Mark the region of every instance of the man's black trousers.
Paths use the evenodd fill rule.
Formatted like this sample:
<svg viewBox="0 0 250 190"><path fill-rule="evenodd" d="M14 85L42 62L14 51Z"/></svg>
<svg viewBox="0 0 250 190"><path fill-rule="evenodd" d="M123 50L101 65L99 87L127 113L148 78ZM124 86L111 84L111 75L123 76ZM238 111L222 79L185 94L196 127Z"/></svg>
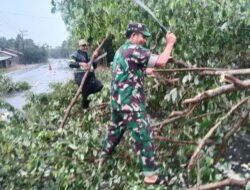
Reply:
<svg viewBox="0 0 250 190"><path fill-rule="evenodd" d="M95 74L92 72L90 72L83 86L82 91L82 108L86 109L87 108L89 107L89 103L88 96L91 94L96 93L102 90L103 86L103 85L100 81L96 79ZM78 72L76 73L75 74L75 83L79 86L83 77L85 73L83 72Z"/></svg>

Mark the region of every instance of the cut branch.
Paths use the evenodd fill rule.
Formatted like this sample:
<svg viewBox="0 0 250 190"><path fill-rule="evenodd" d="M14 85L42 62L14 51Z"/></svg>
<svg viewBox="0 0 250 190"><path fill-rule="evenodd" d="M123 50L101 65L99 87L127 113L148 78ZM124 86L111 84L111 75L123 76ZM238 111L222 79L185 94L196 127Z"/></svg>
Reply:
<svg viewBox="0 0 250 190"><path fill-rule="evenodd" d="M72 99L66 110L65 114L61 123L60 124L59 128L64 128L64 126L66 122L71 110L75 103L76 103L77 99L81 93L83 85L84 85L87 77L90 71L91 66L94 60L94 56L92 56L88 64L89 66L83 78L77 91L75 95ZM98 52L103 45L106 40L107 40L108 36L107 34L107 36L96 49L95 51Z"/></svg>
<svg viewBox="0 0 250 190"><path fill-rule="evenodd" d="M200 74L205 75L220 75L224 74L235 75L246 75L250 74L250 69L237 69L233 70L227 70L223 71L223 70L214 71L210 70L212 71L206 70L208 71L204 71Z"/></svg>
<svg viewBox="0 0 250 190"><path fill-rule="evenodd" d="M189 190L205 190L222 189L223 187L230 186L234 186L239 187L243 189L244 189L247 184L249 181L249 179L237 180L239 179L226 178L228 179L225 179L221 181L211 183L203 185L197 185L193 187L188 189Z"/></svg>
<svg viewBox="0 0 250 190"><path fill-rule="evenodd" d="M211 112L207 113L206 113L193 117L194 118L189 118L188 122L189 122L200 119L201 118L206 117L212 115L218 114L224 112L222 111L217 111L213 112L209 113Z"/></svg>
<svg viewBox="0 0 250 190"><path fill-rule="evenodd" d="M230 85L225 85L217 88L208 90L194 97L189 99L185 99L182 103L184 104L197 103L210 98L226 93L236 91L240 89L233 84L228 84ZM240 82L241 86L240 90L241 89L246 89L250 87L250 80L245 80Z"/></svg>
<svg viewBox="0 0 250 190"><path fill-rule="evenodd" d="M152 123L151 127L155 127L160 126L159 128L155 129L155 131L160 131L164 125L166 125L174 122L184 117L186 117L191 114L194 109L196 106L196 104L190 104L188 108L183 111L175 111L170 114L172 116L176 116L171 118L166 119L163 121L159 123L153 124Z"/></svg>
<svg viewBox="0 0 250 190"><path fill-rule="evenodd" d="M181 86L178 84L179 78L167 78L164 76L162 76L158 73L154 73L154 75L161 84L168 85L168 84L172 85L176 87Z"/></svg>
<svg viewBox="0 0 250 190"><path fill-rule="evenodd" d="M198 104L190 104L188 108L182 111L174 111L169 115L172 116L179 116L186 117L191 114L197 105Z"/></svg>
<svg viewBox="0 0 250 190"><path fill-rule="evenodd" d="M220 68L210 68L206 67L200 68L195 68L191 67L193 68L179 68L163 69L155 69L154 72L194 72L209 71L221 71L225 72L228 71L228 70Z"/></svg>
<svg viewBox="0 0 250 190"><path fill-rule="evenodd" d="M228 113L219 120L219 122L214 125L205 136L201 141L200 143L194 152L189 162L188 167L189 171L191 169L195 161L201 150L205 144L206 140L210 138L213 133L214 133L217 128L219 128L219 127L223 121L229 117L236 109L244 103L248 101L250 98L250 96L249 96L245 98L238 103L233 107L231 109Z"/></svg>
<svg viewBox="0 0 250 190"><path fill-rule="evenodd" d="M198 142L194 141L177 140L170 139L165 137L159 136L155 136L154 135L153 140L156 140L163 141L171 143L180 144L191 145L189 144L194 145L198 145ZM214 144L214 141L210 140L208 140L207 139L206 144Z"/></svg>
<svg viewBox="0 0 250 190"><path fill-rule="evenodd" d="M181 68L163 69L155 69L154 72L200 72L201 75L220 75L224 74L235 75L249 75L250 73L250 69L232 69L232 70L220 68L211 68L207 67L199 68L189 67L187 68Z"/></svg>
<svg viewBox="0 0 250 190"><path fill-rule="evenodd" d="M237 88L243 88L243 90L245 85L243 80L242 82L240 79L236 78L231 75L226 74L225 76L224 74L224 78L228 81L229 81L234 84Z"/></svg>
<svg viewBox="0 0 250 190"><path fill-rule="evenodd" d="M174 122L180 119L181 118L183 117L180 116L175 116L177 117L169 118L159 123L152 124L151 127L156 127L166 125Z"/></svg>

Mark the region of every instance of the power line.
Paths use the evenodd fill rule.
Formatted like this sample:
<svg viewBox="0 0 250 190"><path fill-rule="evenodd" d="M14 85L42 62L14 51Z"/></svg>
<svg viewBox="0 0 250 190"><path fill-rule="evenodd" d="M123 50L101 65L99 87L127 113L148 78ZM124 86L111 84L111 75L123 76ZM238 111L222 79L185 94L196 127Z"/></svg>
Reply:
<svg viewBox="0 0 250 190"><path fill-rule="evenodd" d="M19 27L21 26L15 22L11 19L5 14L0 11L1 15L0 13L0 17L1 17L3 21L7 20L8 24L13 26L10 27L16 28L14 29L18 30L16 31L21 30L19 29L23 27Z"/></svg>
<svg viewBox="0 0 250 190"><path fill-rule="evenodd" d="M1 31L4 31L5 35L8 36L13 36L10 34L14 34L17 35L19 33L20 27L20 26L16 24L16 23L3 13L1 11L0 14L0 21Z"/></svg>
<svg viewBox="0 0 250 190"><path fill-rule="evenodd" d="M24 36L28 35L25 33L29 32L25 30L20 30L22 42L22 49L24 52Z"/></svg>
<svg viewBox="0 0 250 190"><path fill-rule="evenodd" d="M0 10L0 12L5 12L3 13L9 14L23 16L31 18L47 19L51 20L52 19L57 20L61 20L63 19L52 17L47 17L43 16L31 15L22 13L18 13L14 12L4 11Z"/></svg>
<svg viewBox="0 0 250 190"><path fill-rule="evenodd" d="M0 25L2 30L9 31L16 34L17 32L18 34L18 30L14 29L5 23L0 20Z"/></svg>
<svg viewBox="0 0 250 190"><path fill-rule="evenodd" d="M7 28L0 27L0 32L1 30L4 34L9 35L9 32L5 29ZM12 33L15 34L16 34L18 33L8 30ZM3 37L1 34L0 37ZM0 22L0 24L1 24L1 23Z"/></svg>
<svg viewBox="0 0 250 190"><path fill-rule="evenodd" d="M1 16L0 19L0 24L5 28L7 28L11 30L12 31L19 31L19 29L14 27L12 26L14 25L12 25L8 22L1 19Z"/></svg>

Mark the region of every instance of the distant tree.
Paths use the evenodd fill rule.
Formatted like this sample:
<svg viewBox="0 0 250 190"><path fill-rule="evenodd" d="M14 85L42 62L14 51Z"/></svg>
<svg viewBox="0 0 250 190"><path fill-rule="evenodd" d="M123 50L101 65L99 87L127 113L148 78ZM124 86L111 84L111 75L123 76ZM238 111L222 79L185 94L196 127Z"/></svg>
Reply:
<svg viewBox="0 0 250 190"><path fill-rule="evenodd" d="M28 64L37 63L46 62L48 59L48 49L45 47L44 46L40 47L35 45L31 48L25 48L24 51L23 61Z"/></svg>
<svg viewBox="0 0 250 190"><path fill-rule="evenodd" d="M57 46L57 47L51 49L50 52L50 57L55 58L68 58L72 51L74 51L75 48L73 47L72 42L69 38L68 40L65 40L63 41L61 46Z"/></svg>
<svg viewBox="0 0 250 190"><path fill-rule="evenodd" d="M23 44L24 46L23 42L24 43L22 38L20 34L18 34L15 41L15 48L16 50L23 51L23 46L24 48Z"/></svg>
<svg viewBox="0 0 250 190"><path fill-rule="evenodd" d="M27 48L33 48L35 45L32 39L25 39L24 42L24 47Z"/></svg>
<svg viewBox="0 0 250 190"><path fill-rule="evenodd" d="M7 48L14 49L15 49L15 39L12 38L8 40L7 43Z"/></svg>
<svg viewBox="0 0 250 190"><path fill-rule="evenodd" d="M1 49L7 46L7 39L4 37L0 37L0 49Z"/></svg>
<svg viewBox="0 0 250 190"><path fill-rule="evenodd" d="M22 39L21 35L19 33L16 38L17 39L10 38L12 39L7 39L4 37L0 37L0 49L7 48L13 49L18 51L23 52L22 61L22 63L28 64L33 63L37 63L46 62L48 59L49 52L49 48L47 44L40 46L35 45L34 41L31 39Z"/></svg>

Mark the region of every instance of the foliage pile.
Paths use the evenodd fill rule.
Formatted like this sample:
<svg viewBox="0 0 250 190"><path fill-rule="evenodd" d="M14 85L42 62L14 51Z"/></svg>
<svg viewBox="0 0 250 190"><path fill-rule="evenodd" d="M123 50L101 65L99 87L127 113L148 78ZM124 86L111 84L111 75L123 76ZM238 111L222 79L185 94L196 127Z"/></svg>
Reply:
<svg viewBox="0 0 250 190"><path fill-rule="evenodd" d="M31 87L27 82L23 81L13 82L9 77L2 75L0 75L0 96L2 96L2 95L14 92L16 92L30 89Z"/></svg>
<svg viewBox="0 0 250 190"><path fill-rule="evenodd" d="M71 115L64 129L59 129L58 127L67 106L76 91L76 87L71 80L65 84L53 84L51 93L38 95L30 94L28 103L24 109L26 117L14 116L11 122L0 125L1 126L0 135L1 139L0 148L0 184L7 189L12 189L17 187L20 189L91 189L95 188L104 189L145 189L146 185L142 183L137 157L133 153L133 148L130 142L129 135L125 134L125 140L121 142L118 148L123 151L116 151L112 157L105 164L103 170L98 170L96 162L106 130L105 127L109 119L109 107L103 107L109 100L109 89L111 73L101 71L98 75L99 80L106 81L102 92L91 96L91 108L84 112L80 107L80 98L72 110ZM179 145L174 143L162 142L156 141L158 148L157 152L160 172L168 175L172 178L170 187L178 189L194 183L198 180L202 182L221 179L230 169L230 164L222 162L213 167L213 158L215 146L209 147L199 159L199 167L195 168L191 173L186 173L186 164L195 146L191 144ZM169 126L163 129L165 137L173 138L173 136L178 140L194 140L205 134L208 128L215 122L218 117L210 117L209 116L199 119L191 118ZM153 79L148 78L146 84L146 89L148 100L147 105L154 105L158 99L160 105L167 114L168 109L176 106L176 101L179 100L180 91L167 89L163 85L157 91L152 89ZM198 111L202 113L210 109L218 109L217 102L212 103L207 103L206 107L202 106ZM219 143L222 133L218 132L213 139ZM170 98L161 98L159 95L161 91L166 93L166 97L170 96ZM154 189L157 187L149 187L149 189ZM229 124L226 122L224 128ZM149 108L156 111L153 107Z"/></svg>
<svg viewBox="0 0 250 190"><path fill-rule="evenodd" d="M17 187L21 189L41 189L45 188L54 189L90 189L98 184L102 187L106 188L116 183L119 187L125 186L131 187L135 184L118 184L122 181L127 181L127 178L138 179L138 176L134 172L135 159L122 160L123 155L118 155L113 159L121 161L114 162L118 169L116 173L112 172L105 174L97 170L95 161L97 159L100 146L105 130L104 124L108 119L108 107L103 110L99 109L98 105L109 100L109 82L107 82L101 94L92 97L91 105L92 109L86 112L81 110L79 101L72 111L72 116L69 121L67 127L63 130L58 129L58 125L65 108L73 96L76 90L76 86L71 81L63 85L55 84L52 87L54 91L48 94L30 95L29 102L25 107L26 119L20 122L20 118L14 117L8 125L2 126L0 135L1 137L0 149L1 153L0 182L4 188L9 189ZM100 79L104 81L110 81L110 75L108 72ZM115 165L112 160L106 164L109 168ZM121 179L120 174L126 172L128 174ZM91 111L91 115L87 113ZM127 172L128 168L131 172Z"/></svg>

